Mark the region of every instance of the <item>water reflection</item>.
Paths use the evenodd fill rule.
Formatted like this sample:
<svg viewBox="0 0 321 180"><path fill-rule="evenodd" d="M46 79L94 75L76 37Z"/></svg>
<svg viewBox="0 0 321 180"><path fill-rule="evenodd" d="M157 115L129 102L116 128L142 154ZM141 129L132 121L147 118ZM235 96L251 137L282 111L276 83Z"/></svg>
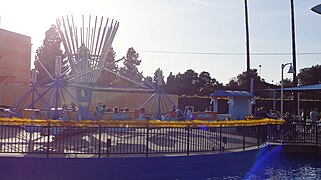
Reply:
<svg viewBox="0 0 321 180"><path fill-rule="evenodd" d="M273 179L280 179L284 180L291 179L321 179L321 161L317 160L321 157L301 156L302 157L294 156L290 157L286 156L277 160L271 159L262 164L261 167L253 171L253 169L247 172L239 172L239 170L234 170L236 171L230 170L231 174L240 173L240 176L236 175L237 176L230 176L226 175L216 176L205 178L205 180L232 180L245 179L250 180Z"/></svg>

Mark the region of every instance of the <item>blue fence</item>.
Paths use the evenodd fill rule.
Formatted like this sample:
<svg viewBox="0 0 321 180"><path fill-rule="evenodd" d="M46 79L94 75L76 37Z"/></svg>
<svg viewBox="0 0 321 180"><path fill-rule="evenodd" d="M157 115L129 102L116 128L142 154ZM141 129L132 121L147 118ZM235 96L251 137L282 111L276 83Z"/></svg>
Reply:
<svg viewBox="0 0 321 180"><path fill-rule="evenodd" d="M23 155L40 154L48 156L57 155L67 156L74 155L89 155L93 157L105 157L117 155L130 155L134 154L148 156L150 155L176 153L187 154L200 152L221 153L236 150L244 150L250 147L258 147L266 142L267 138L267 125L258 126L216 127L197 126L177 127L151 127L147 126L143 127L81 127L45 126L26 126L0 125L0 153L19 153Z"/></svg>

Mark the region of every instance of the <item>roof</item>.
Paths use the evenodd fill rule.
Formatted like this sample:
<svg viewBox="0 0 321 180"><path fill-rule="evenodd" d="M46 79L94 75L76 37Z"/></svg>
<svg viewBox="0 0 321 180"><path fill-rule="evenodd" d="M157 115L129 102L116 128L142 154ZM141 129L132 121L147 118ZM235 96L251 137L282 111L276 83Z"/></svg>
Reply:
<svg viewBox="0 0 321 180"><path fill-rule="evenodd" d="M253 97L253 94L250 93L246 91L239 91L223 90L219 90L214 92L210 95L213 97L229 97L227 96L234 97Z"/></svg>
<svg viewBox="0 0 321 180"><path fill-rule="evenodd" d="M287 91L310 91L321 90L321 84L315 84L313 85L309 85L305 86L293 87L285 88L282 90ZM275 91L279 91L282 89L278 88L276 89L272 89Z"/></svg>
<svg viewBox="0 0 321 180"><path fill-rule="evenodd" d="M321 90L321 84L315 84L313 85L302 86L296 87L284 88L285 91L301 91L316 90Z"/></svg>

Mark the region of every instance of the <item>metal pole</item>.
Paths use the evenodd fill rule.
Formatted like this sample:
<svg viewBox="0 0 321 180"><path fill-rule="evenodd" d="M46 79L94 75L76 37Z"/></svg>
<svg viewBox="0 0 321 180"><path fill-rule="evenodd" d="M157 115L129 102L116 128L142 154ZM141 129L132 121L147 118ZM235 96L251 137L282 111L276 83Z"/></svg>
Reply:
<svg viewBox="0 0 321 180"><path fill-rule="evenodd" d="M99 126L99 133L98 142L99 140L98 144L99 142L98 147L98 156L100 159L101 155L101 140L102 128L103 127Z"/></svg>
<svg viewBox="0 0 321 180"><path fill-rule="evenodd" d="M220 140L219 144L220 148L220 153L222 153L222 123L220 126L219 136L221 137L219 138Z"/></svg>
<svg viewBox="0 0 321 180"><path fill-rule="evenodd" d="M261 138L260 134L260 130L259 132L260 126L256 125L257 141L257 147L261 146L260 145L260 136Z"/></svg>
<svg viewBox="0 0 321 180"><path fill-rule="evenodd" d="M245 141L246 127L244 123L243 128L243 150L245 150Z"/></svg>
<svg viewBox="0 0 321 180"><path fill-rule="evenodd" d="M250 51L249 36L249 29L248 14L248 9L247 0L244 0L245 16L245 23L246 39L246 45L247 61L247 72L249 72L250 68Z"/></svg>
<svg viewBox="0 0 321 180"><path fill-rule="evenodd" d="M45 135L47 135L47 147L46 156L49 157L50 149L49 151L50 145L49 147L50 139L50 127L51 129L50 124L49 122L47 128L48 128L48 132L46 133L49 133Z"/></svg>
<svg viewBox="0 0 321 180"><path fill-rule="evenodd" d="M188 125L187 128L187 155L189 155L190 147L190 125Z"/></svg>
<svg viewBox="0 0 321 180"><path fill-rule="evenodd" d="M146 139L146 157L148 157L149 151L149 123L146 128L147 133L146 136L147 136Z"/></svg>
<svg viewBox="0 0 321 180"><path fill-rule="evenodd" d="M315 127L315 146L319 147L318 146L318 126L316 122Z"/></svg>
<svg viewBox="0 0 321 180"><path fill-rule="evenodd" d="M298 92L297 95L298 99L297 100L297 115L300 116L300 92Z"/></svg>
<svg viewBox="0 0 321 180"><path fill-rule="evenodd" d="M281 64L281 113L280 115L282 118L283 114L283 70L285 66L284 64Z"/></svg>
<svg viewBox="0 0 321 180"><path fill-rule="evenodd" d="M290 0L291 6L291 30L292 36L292 63L294 72L293 75L293 87L296 87L297 85L296 67L296 46L295 29L295 25L294 8L294 0ZM293 113L294 115L298 113L296 111L297 103L297 97L298 99L297 93L294 93L293 104Z"/></svg>
<svg viewBox="0 0 321 180"><path fill-rule="evenodd" d="M247 61L247 74L249 74L250 70L250 50L249 29L248 13L248 9L247 0L244 0L245 17L245 22L246 44L246 51L247 59L246 57ZM250 79L247 79L249 84L250 80Z"/></svg>
<svg viewBox="0 0 321 180"><path fill-rule="evenodd" d="M276 111L276 91L273 91L273 110Z"/></svg>

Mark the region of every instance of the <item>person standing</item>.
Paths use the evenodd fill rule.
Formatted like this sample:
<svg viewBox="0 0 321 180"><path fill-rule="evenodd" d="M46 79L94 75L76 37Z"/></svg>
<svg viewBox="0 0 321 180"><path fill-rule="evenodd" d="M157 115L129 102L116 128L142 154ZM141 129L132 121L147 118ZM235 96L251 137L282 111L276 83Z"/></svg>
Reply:
<svg viewBox="0 0 321 180"><path fill-rule="evenodd" d="M301 120L305 122L306 120L305 113L303 108L301 108L300 113Z"/></svg>
<svg viewBox="0 0 321 180"><path fill-rule="evenodd" d="M312 109L310 113L310 117L312 122L312 132L316 132L315 131L316 128L318 115L317 108L313 108L315 109Z"/></svg>

